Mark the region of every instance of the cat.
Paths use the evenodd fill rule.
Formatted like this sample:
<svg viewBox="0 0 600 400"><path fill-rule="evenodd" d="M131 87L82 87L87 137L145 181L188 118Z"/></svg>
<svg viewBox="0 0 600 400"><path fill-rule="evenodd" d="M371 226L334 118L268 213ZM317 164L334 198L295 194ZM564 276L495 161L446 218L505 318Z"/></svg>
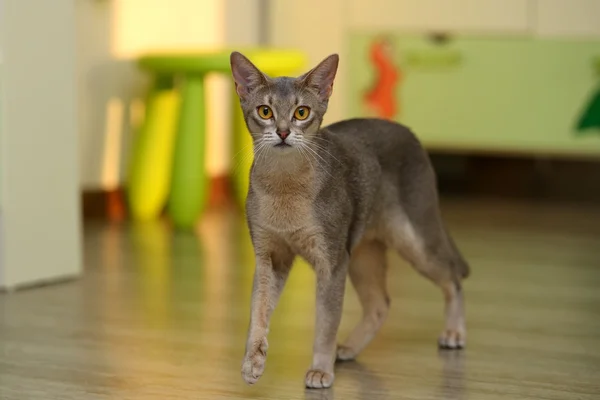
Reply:
<svg viewBox="0 0 600 400"><path fill-rule="evenodd" d="M328 388L334 383L334 361L352 360L367 346L385 321L390 305L386 284L386 249L399 252L416 270L441 288L445 301L445 327L438 341L441 348L457 349L465 347L466 334L462 282L469 274L470 269L443 224L439 211L436 178L428 156L413 133L406 127L391 121L380 119L350 119L320 128L327 109L339 61L338 54L330 55L310 71L298 77L268 77L240 52L233 52L230 57L233 79L247 126L253 138L254 156L246 205L246 216L256 261L251 304L251 316L241 374L246 383L255 384L264 372L268 345L267 338L270 318L283 289L295 257L300 255L311 264L316 274L316 319L312 364L305 376L305 385L309 388ZM342 345L337 345L336 337L341 318L346 280L348 274L362 304L364 316Z"/></svg>

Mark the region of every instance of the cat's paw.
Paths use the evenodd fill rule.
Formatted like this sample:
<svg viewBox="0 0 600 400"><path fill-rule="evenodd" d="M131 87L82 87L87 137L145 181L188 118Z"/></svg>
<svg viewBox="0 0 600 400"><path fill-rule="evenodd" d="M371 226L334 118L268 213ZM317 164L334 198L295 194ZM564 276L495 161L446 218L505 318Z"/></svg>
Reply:
<svg viewBox="0 0 600 400"><path fill-rule="evenodd" d="M462 329L447 329L443 331L438 340L438 344L439 348L444 349L461 349L465 347L466 343L466 332Z"/></svg>
<svg viewBox="0 0 600 400"><path fill-rule="evenodd" d="M307 388L316 389L328 388L332 386L334 379L334 374L326 372L321 370L316 369L312 369L307 372L305 379L305 384Z"/></svg>
<svg viewBox="0 0 600 400"><path fill-rule="evenodd" d="M337 347L336 356L336 360L339 361L351 361L355 359L357 355L357 353L350 347L342 345L338 345Z"/></svg>
<svg viewBox="0 0 600 400"><path fill-rule="evenodd" d="M262 375L264 371L268 346L267 339L263 338L253 344L248 350L243 360L241 372L243 378L246 383L250 385L254 385Z"/></svg>

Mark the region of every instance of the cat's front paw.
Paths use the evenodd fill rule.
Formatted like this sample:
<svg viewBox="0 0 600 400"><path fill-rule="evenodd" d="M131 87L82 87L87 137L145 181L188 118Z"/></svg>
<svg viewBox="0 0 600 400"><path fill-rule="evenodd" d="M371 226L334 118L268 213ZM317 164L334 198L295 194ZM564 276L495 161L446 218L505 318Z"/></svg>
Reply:
<svg viewBox="0 0 600 400"><path fill-rule="evenodd" d="M305 379L305 384L307 388L316 389L328 388L332 386L334 379L334 374L326 372L321 370L316 369L312 369L307 372Z"/></svg>
<svg viewBox="0 0 600 400"><path fill-rule="evenodd" d="M463 329L445 329L441 334L438 340L438 345L440 349L461 349L465 347L466 343L466 331Z"/></svg>
<svg viewBox="0 0 600 400"><path fill-rule="evenodd" d="M266 337L264 337L251 345L247 351L242 364L241 374L245 382L250 385L254 385L262 375L264 371L268 346Z"/></svg>

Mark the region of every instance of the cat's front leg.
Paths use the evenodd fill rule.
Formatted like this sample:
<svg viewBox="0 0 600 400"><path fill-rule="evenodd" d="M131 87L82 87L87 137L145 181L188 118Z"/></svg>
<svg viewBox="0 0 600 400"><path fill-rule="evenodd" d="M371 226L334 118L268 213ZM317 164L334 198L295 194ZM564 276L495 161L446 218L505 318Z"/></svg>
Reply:
<svg viewBox="0 0 600 400"><path fill-rule="evenodd" d="M256 267L254 277L250 322L244 359L242 365L242 376L246 383L254 385L262 375L264 371L268 346L267 337L271 315L280 296L288 276L294 257L288 249L280 248L276 251L256 254Z"/></svg>
<svg viewBox="0 0 600 400"><path fill-rule="evenodd" d="M347 254L343 254L334 264L325 263L315 265L317 277L316 318L312 365L305 378L306 388L329 388L334 382L334 365L336 354L336 338L341 319L343 305L344 293L349 258Z"/></svg>

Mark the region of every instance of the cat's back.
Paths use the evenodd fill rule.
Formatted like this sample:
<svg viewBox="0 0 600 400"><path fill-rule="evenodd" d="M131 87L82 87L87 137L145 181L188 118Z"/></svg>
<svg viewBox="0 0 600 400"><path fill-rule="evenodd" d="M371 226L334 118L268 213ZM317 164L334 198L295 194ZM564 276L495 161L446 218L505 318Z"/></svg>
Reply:
<svg viewBox="0 0 600 400"><path fill-rule="evenodd" d="M356 142L362 145L369 147L389 148L390 146L406 144L418 142L416 137L409 128L401 124L388 120L373 118L355 118L337 122L327 126L323 129L329 131L330 134L336 136L342 141Z"/></svg>
<svg viewBox="0 0 600 400"><path fill-rule="evenodd" d="M358 158L363 157L374 156L384 165L390 162L395 163L403 159L415 157L419 158L423 152L421 144L415 135L408 127L392 121L374 118L355 118L334 123L324 128L328 135L332 136L338 144L344 147L350 152L354 152Z"/></svg>

